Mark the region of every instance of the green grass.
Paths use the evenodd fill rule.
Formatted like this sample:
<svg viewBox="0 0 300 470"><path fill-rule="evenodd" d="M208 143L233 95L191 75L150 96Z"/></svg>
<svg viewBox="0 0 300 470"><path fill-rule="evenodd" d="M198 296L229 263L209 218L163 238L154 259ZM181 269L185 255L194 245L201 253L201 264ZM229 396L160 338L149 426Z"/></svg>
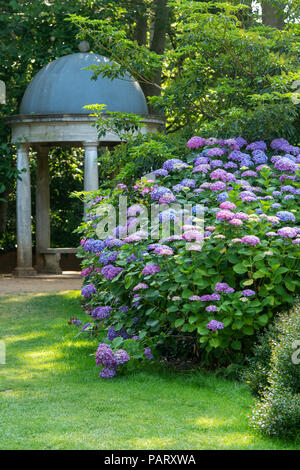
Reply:
<svg viewBox="0 0 300 470"><path fill-rule="evenodd" d="M80 310L77 291L53 294L23 294L0 297L0 339L5 341L7 349L7 364L0 367L0 449L216 449L297 449L299 445L261 437L249 428L247 418L252 402L249 392L243 385L215 377L211 374L157 370L139 371L107 381L99 379L93 356L94 347L81 337L74 339L76 327L66 325L70 316L77 316L84 321L86 316Z"/></svg>

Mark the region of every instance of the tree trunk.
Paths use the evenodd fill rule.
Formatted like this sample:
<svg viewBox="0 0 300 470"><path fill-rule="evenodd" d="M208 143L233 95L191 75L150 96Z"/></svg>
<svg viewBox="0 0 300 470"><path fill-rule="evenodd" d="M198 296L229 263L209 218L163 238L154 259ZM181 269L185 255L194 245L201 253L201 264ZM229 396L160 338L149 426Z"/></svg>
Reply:
<svg viewBox="0 0 300 470"><path fill-rule="evenodd" d="M147 39L147 33L148 25L146 11L144 14L139 12L137 14L136 21L135 38L139 45L146 45Z"/></svg>
<svg viewBox="0 0 300 470"><path fill-rule="evenodd" d="M279 29L283 29L285 24L284 21L285 17L284 12L284 8L282 4L281 8L278 4L278 6L274 5L272 1L268 0L264 0L261 2L262 12L262 18L263 24L266 26L270 26Z"/></svg>
<svg viewBox="0 0 300 470"><path fill-rule="evenodd" d="M164 54L166 39L166 35L168 27L169 15L169 9L167 5L167 0L154 0L153 3L154 18L153 21L153 32L150 45L150 50L160 55ZM159 96L160 94L160 89L154 85L148 84L141 84L146 97ZM153 78L152 76L152 81L156 84L160 86L161 84L161 67L155 71ZM149 111L152 112L154 111L150 105L149 107Z"/></svg>
<svg viewBox="0 0 300 470"><path fill-rule="evenodd" d="M8 189L5 191L0 195L2 199L5 199L5 201L0 200L0 234L4 234L6 230L7 220L8 200L10 192Z"/></svg>

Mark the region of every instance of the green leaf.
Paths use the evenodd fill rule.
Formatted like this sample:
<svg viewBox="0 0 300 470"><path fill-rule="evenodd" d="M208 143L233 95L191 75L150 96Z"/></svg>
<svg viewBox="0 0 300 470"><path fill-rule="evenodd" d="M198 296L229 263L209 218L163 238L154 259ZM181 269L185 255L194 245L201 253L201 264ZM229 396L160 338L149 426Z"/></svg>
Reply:
<svg viewBox="0 0 300 470"><path fill-rule="evenodd" d="M236 340L232 342L231 345L232 349L237 350L241 350L242 346L240 341Z"/></svg>
<svg viewBox="0 0 300 470"><path fill-rule="evenodd" d="M258 317L258 322L261 326L265 326L268 323L269 319L268 315L264 314Z"/></svg>
<svg viewBox="0 0 300 470"><path fill-rule="evenodd" d="M217 348L220 344L220 339L218 338L211 338L209 341L209 343L212 347Z"/></svg>
<svg viewBox="0 0 300 470"><path fill-rule="evenodd" d="M242 264L240 263L238 264L234 266L233 265L233 269L236 273L240 274L243 274L247 272L248 270L249 269Z"/></svg>
<svg viewBox="0 0 300 470"><path fill-rule="evenodd" d="M254 280L252 279L248 279L250 280L245 281L242 283L244 287L245 286L249 286L253 284L254 282Z"/></svg>
<svg viewBox="0 0 300 470"><path fill-rule="evenodd" d="M184 318L180 318L176 320L175 323L175 327L177 328L182 325L184 325L182 324L186 321L185 320Z"/></svg>

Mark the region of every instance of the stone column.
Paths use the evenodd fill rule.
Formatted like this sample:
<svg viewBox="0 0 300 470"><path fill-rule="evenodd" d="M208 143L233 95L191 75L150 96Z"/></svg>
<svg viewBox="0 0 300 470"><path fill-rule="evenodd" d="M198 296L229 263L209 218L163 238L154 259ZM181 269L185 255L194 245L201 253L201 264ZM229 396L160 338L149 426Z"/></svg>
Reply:
<svg viewBox="0 0 300 470"><path fill-rule="evenodd" d="M97 160L98 154L97 152L98 142L84 142L85 155L84 174L84 191L95 191L99 189L98 174L98 162ZM85 212L87 206L85 203Z"/></svg>
<svg viewBox="0 0 300 470"><path fill-rule="evenodd" d="M16 209L17 213L17 267L15 270L15 276L31 276L36 274L36 272L32 266L32 242L31 219L31 194L30 175L29 160L28 156L29 148L28 144L22 143L18 149L17 154L17 168L19 171L26 170L19 174L20 179L17 180L17 205Z"/></svg>
<svg viewBox="0 0 300 470"><path fill-rule="evenodd" d="M39 147L37 154L36 190L36 260L37 270L41 272L45 272L45 258L40 252L49 248L50 248L50 195L49 178L48 147Z"/></svg>

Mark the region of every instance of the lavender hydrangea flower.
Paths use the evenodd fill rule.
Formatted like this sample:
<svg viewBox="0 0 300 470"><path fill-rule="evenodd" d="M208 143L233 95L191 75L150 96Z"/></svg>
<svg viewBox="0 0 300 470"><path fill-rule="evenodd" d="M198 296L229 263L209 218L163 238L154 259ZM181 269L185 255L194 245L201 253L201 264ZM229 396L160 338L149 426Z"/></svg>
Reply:
<svg viewBox="0 0 300 470"><path fill-rule="evenodd" d="M111 326L108 330L107 337L109 340L110 341L114 341L112 340L118 337L121 337L126 340L126 339L130 339L130 335L126 333L126 332L123 327L119 330L115 330L113 326Z"/></svg>
<svg viewBox="0 0 300 470"><path fill-rule="evenodd" d="M146 357L146 358L150 360L154 358L154 357L151 352L151 348L148 347L144 349L144 353Z"/></svg>
<svg viewBox="0 0 300 470"><path fill-rule="evenodd" d="M285 222L292 221L290 222L295 222L296 219L294 214L288 211L280 211L276 213L276 215L281 221Z"/></svg>
<svg viewBox="0 0 300 470"><path fill-rule="evenodd" d="M123 269L119 267L116 267L112 265L108 265L104 267L103 267L101 271L101 273L106 279L111 280L113 279L119 274L123 271Z"/></svg>
<svg viewBox="0 0 300 470"><path fill-rule="evenodd" d="M217 282L215 286L215 292L232 293L233 293L236 291L226 283Z"/></svg>
<svg viewBox="0 0 300 470"><path fill-rule="evenodd" d="M128 353L124 350L120 349L121 350L117 350L114 355L114 359L117 364L120 365L124 363L129 361L130 359L130 357Z"/></svg>
<svg viewBox="0 0 300 470"><path fill-rule="evenodd" d="M149 264L145 266L142 272L142 273L144 276L149 275L153 275L161 271L161 269L159 265L155 264Z"/></svg>
<svg viewBox="0 0 300 470"><path fill-rule="evenodd" d="M260 239L256 236L252 235L249 235L245 236L241 239L241 243L245 244L249 244L253 246L254 246L261 243Z"/></svg>
<svg viewBox="0 0 300 470"><path fill-rule="evenodd" d="M168 175L168 171L165 169L160 169L156 170L153 172L156 177L166 177Z"/></svg>
<svg viewBox="0 0 300 470"><path fill-rule="evenodd" d="M121 240L113 237L107 237L104 241L105 245L109 248L116 247L120 247L125 243Z"/></svg>
<svg viewBox="0 0 300 470"><path fill-rule="evenodd" d="M294 228L290 227L284 227L280 229L277 232L278 235L283 238L295 238L297 234L297 232Z"/></svg>
<svg viewBox="0 0 300 470"><path fill-rule="evenodd" d="M99 375L99 377L104 378L112 378L116 375L116 371L117 370L104 367L101 371Z"/></svg>
<svg viewBox="0 0 300 470"><path fill-rule="evenodd" d="M187 143L187 147L190 149L197 149L206 145L206 139L197 136L193 136Z"/></svg>
<svg viewBox="0 0 300 470"><path fill-rule="evenodd" d="M200 299L202 302L213 301L219 301L221 297L220 298L220 294L216 293L212 293L214 294L207 294L200 297Z"/></svg>
<svg viewBox="0 0 300 470"><path fill-rule="evenodd" d="M247 145L246 150L267 150L267 146L265 142L261 141L255 141L257 142L252 142L252 143Z"/></svg>
<svg viewBox="0 0 300 470"><path fill-rule="evenodd" d="M85 286L81 289L81 295L82 295L87 299L91 297L91 296L97 292L97 291L94 285L93 284L89 284Z"/></svg>
<svg viewBox="0 0 300 470"><path fill-rule="evenodd" d="M295 163L291 160L285 157L283 157L281 158L275 162L274 167L279 170L281 171L285 171L293 173L294 172L298 169L299 169L299 165Z"/></svg>
<svg viewBox="0 0 300 470"><path fill-rule="evenodd" d="M216 147L217 148L212 148L208 150L207 155L210 157L220 156L224 155L224 150L220 148Z"/></svg>
<svg viewBox="0 0 300 470"><path fill-rule="evenodd" d="M217 306L213 305L209 305L211 306L208 306L204 309L208 312L214 312L218 310Z"/></svg>
<svg viewBox="0 0 300 470"><path fill-rule="evenodd" d="M206 329L207 328L213 331L214 331L225 328L223 323L216 320L212 320L206 325Z"/></svg>
<svg viewBox="0 0 300 470"><path fill-rule="evenodd" d="M190 179L186 178L187 179L183 179L180 183L180 185L182 185L184 187L194 188L196 185L196 181L194 179Z"/></svg>
<svg viewBox="0 0 300 470"><path fill-rule="evenodd" d="M174 165L175 165L179 163L184 163L179 159L170 159L165 162L164 161L163 168L163 169L169 171L173 169Z"/></svg>
<svg viewBox="0 0 300 470"><path fill-rule="evenodd" d="M105 343L103 343L98 346L95 357L97 366L103 365L105 367L111 369L115 369L116 367L116 363L113 356L113 352L110 347Z"/></svg>
<svg viewBox="0 0 300 470"><path fill-rule="evenodd" d="M254 296L256 294L255 291L254 291L250 289L246 289L242 291L241 294L243 296L247 297Z"/></svg>
<svg viewBox="0 0 300 470"><path fill-rule="evenodd" d="M95 253L100 252L105 248L105 244L102 240L88 239L87 239L84 244L84 250L87 252L91 252Z"/></svg>
<svg viewBox="0 0 300 470"><path fill-rule="evenodd" d="M256 165L260 164L264 164L268 162L268 158L266 154L261 150L254 150L252 156L253 154L253 159Z"/></svg>
<svg viewBox="0 0 300 470"><path fill-rule="evenodd" d="M109 317L110 314L112 310L112 308L108 306L97 307L92 311L91 316L98 319L102 320L108 317Z"/></svg>
<svg viewBox="0 0 300 470"><path fill-rule="evenodd" d="M148 288L149 287L148 284L144 283L140 283L136 285L133 289L133 291L143 290Z"/></svg>
<svg viewBox="0 0 300 470"><path fill-rule="evenodd" d="M228 198L229 200L229 196L227 192L224 192L220 193L217 197L218 202L223 202L227 200Z"/></svg>
<svg viewBox="0 0 300 470"><path fill-rule="evenodd" d="M172 194L171 190L168 188L161 186L157 188L156 188L152 191L151 196L152 200L158 201L161 197L167 193Z"/></svg>

